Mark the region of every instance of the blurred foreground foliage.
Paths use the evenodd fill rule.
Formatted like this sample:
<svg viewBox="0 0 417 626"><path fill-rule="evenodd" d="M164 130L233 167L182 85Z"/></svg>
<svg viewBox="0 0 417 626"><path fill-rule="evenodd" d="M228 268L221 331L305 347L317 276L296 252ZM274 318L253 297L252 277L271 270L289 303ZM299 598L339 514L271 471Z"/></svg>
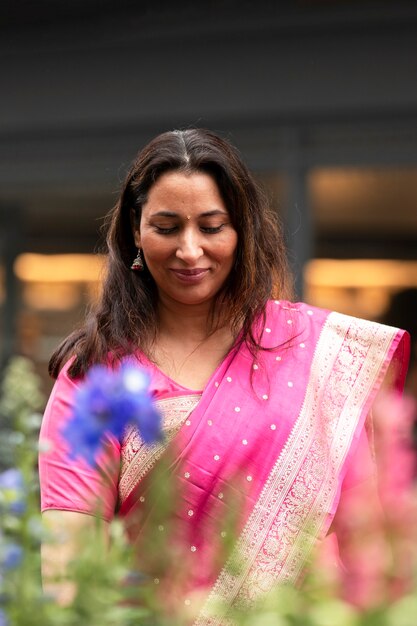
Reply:
<svg viewBox="0 0 417 626"><path fill-rule="evenodd" d="M44 402L39 381L30 362L23 358L12 359L3 377L0 398L1 435L0 446L0 626L185 626L190 623L190 616L180 592L180 581L187 575L183 565L164 538L166 534L160 532L146 537L147 557L143 554L144 569L137 572L134 550L126 540L124 529L120 521L116 520L110 525L110 542L105 541L97 519L97 532L80 538L80 549L67 574L75 587L74 599L67 607L59 606L54 599L44 594L41 581L40 546L43 541L58 542L64 537L51 536L42 523L39 511L39 488L37 476L38 435ZM255 607L240 607L227 616L240 626L415 626L417 622L417 546L408 544L410 585L395 598L388 596L377 605L359 609L341 599L338 588L325 566L318 561L312 566L301 590L285 585L278 588ZM160 503L155 511L160 523L152 525L156 528L169 523L170 512L174 506L175 497L163 467L153 482L154 503ZM142 573L156 568L165 570L172 579L173 597L163 598L153 577ZM389 550L396 550L395 529L391 522ZM416 525L416 518L406 520L407 524Z"/></svg>

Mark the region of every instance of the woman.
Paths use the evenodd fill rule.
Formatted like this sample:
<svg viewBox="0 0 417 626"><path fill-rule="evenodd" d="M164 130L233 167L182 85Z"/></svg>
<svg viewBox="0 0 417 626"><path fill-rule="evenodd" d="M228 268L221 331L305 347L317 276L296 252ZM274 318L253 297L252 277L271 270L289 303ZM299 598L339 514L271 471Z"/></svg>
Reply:
<svg viewBox="0 0 417 626"><path fill-rule="evenodd" d="M101 493L103 519L110 521L116 512L125 519L132 541L139 541L146 525L141 513L145 506L152 470L167 453L181 496L175 506L175 536L188 572L181 591L186 605L195 606L196 624L218 623L209 614L219 598L227 606L241 600L251 602L282 581L296 581L314 544L324 539L332 525L342 535L346 530L336 513L356 490L374 499L373 464L364 423L390 365L391 385L402 388L409 344L403 331L292 302L282 235L263 195L234 148L208 130L188 130L163 133L142 150L128 175L120 199L110 216L108 235L108 268L100 301L81 328L64 341L52 357L49 372L58 379L45 413L41 437L54 442L50 452L40 456L42 510L53 525L83 527L96 512L96 493ZM65 445L59 434L70 413L76 383L94 362L115 363L131 354L150 371L152 392L165 420L166 442L146 448L133 430L120 442L108 437L101 473L67 459ZM235 507L239 500L238 538L232 559L240 561L237 570L224 565L218 557L230 509ZM197 596L207 597L201 609Z"/></svg>

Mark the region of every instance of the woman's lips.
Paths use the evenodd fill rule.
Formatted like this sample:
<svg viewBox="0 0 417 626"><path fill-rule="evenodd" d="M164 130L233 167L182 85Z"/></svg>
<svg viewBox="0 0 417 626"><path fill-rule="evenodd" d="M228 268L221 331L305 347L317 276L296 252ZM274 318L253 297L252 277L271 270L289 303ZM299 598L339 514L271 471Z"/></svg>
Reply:
<svg viewBox="0 0 417 626"><path fill-rule="evenodd" d="M171 269L174 275L181 281L187 283L197 283L203 279L209 270L205 268L196 268L194 269Z"/></svg>

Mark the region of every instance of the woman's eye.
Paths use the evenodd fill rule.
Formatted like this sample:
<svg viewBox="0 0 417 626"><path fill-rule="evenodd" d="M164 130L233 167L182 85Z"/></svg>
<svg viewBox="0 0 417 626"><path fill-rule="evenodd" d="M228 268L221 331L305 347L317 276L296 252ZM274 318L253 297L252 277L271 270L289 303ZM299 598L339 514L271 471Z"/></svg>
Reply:
<svg viewBox="0 0 417 626"><path fill-rule="evenodd" d="M201 231L207 234L213 234L217 233L221 231L224 225L222 223L221 225L214 227L203 226L201 227L200 228Z"/></svg>
<svg viewBox="0 0 417 626"><path fill-rule="evenodd" d="M164 235L169 235L174 233L178 231L179 225L169 226L161 226L154 224L155 231L159 234ZM218 226L200 226L200 231L205 234L215 234L220 232L223 228L225 224L222 224Z"/></svg>
<svg viewBox="0 0 417 626"><path fill-rule="evenodd" d="M155 226L157 233L165 235L171 234L171 233L175 232L176 228L175 226L173 227L167 227Z"/></svg>

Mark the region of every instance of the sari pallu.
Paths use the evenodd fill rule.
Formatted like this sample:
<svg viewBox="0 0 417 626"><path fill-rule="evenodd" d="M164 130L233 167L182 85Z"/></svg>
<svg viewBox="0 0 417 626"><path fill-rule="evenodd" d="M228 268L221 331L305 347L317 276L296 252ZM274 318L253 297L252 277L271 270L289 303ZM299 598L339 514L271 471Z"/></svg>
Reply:
<svg viewBox="0 0 417 626"><path fill-rule="evenodd" d="M409 347L408 336L403 331L347 316L297 304L276 301L268 304L261 345L272 350L261 350L255 360L245 346L229 354L211 378L202 394L189 394L175 400L185 404L181 413L160 402L167 423L168 435L165 443L174 459L173 471L181 485L182 497L176 513L182 526L181 536L189 570L185 592L185 604L193 604L193 590L204 589L208 597L195 624L223 624L226 619L212 617L219 603L226 607L236 603L252 603L280 582L296 582L315 543L325 537L335 514L345 476L351 474L361 481L361 468L351 469L357 449L363 439L365 419L390 364L394 362L395 384L399 389L403 386ZM122 467L120 489L120 514L128 516L144 503L146 478L165 449L161 444L146 449L131 431L122 446ZM236 546L229 562L219 567L215 554L224 531L222 522L236 502L236 494L243 503Z"/></svg>

